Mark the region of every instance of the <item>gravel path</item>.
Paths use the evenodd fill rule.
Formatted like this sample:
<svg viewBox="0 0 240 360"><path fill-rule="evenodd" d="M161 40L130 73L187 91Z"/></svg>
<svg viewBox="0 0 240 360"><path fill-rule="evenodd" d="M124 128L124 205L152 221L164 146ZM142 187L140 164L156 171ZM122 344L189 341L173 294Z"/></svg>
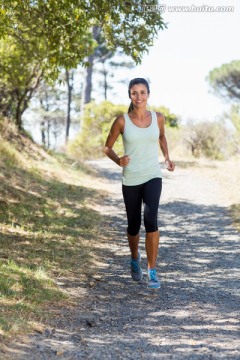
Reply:
<svg viewBox="0 0 240 360"><path fill-rule="evenodd" d="M143 230L141 239L142 265L144 270L144 277L141 283L135 283L130 279L129 264L129 252L125 236L126 226L125 215L121 192L121 180L120 169L107 159L93 164L103 177L102 184L109 192L109 196L101 206L104 217L101 232L106 234L106 240L100 242L96 252L96 272L92 276L88 284L84 284L76 289L80 298L79 305L59 315L58 321L41 334L37 333L21 344L15 344L15 354L11 358L39 360L64 359L92 359L97 360L114 359L174 359L179 360L240 359L240 335L239 266L239 235L232 227L227 211L228 204L216 180L205 175L201 168L177 168L173 174L164 170L164 184L159 214L159 221L161 233L161 242L158 261L158 273L163 284L160 290L147 290L146 285L146 261ZM66 319L73 319L66 324Z"/></svg>

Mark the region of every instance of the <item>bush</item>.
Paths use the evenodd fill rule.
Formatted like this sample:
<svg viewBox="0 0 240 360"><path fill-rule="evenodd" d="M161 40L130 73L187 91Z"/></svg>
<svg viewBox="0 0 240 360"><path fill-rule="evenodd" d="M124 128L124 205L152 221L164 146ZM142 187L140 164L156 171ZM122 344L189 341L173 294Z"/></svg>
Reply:
<svg viewBox="0 0 240 360"><path fill-rule="evenodd" d="M72 155L83 158L91 158L102 157L103 153L102 151L109 131L114 120L117 116L127 112L127 107L123 105L115 105L108 101L105 101L99 104L96 104L93 102L86 105L82 121L82 124L80 132L75 139L70 143L69 141L68 150ZM119 155L124 153L123 152L122 140L120 136L113 148Z"/></svg>
<svg viewBox="0 0 240 360"><path fill-rule="evenodd" d="M228 157L231 140L231 133L226 127L223 122L200 122L196 123L190 122L185 126L185 132L184 138L186 142L191 150L193 156L196 157L204 156L213 159L222 160Z"/></svg>
<svg viewBox="0 0 240 360"><path fill-rule="evenodd" d="M157 112L159 112L163 114L165 118L166 124L167 127L178 128L180 122L180 118L178 115L171 113L169 108L162 106L158 107L154 106L151 106L151 110Z"/></svg>

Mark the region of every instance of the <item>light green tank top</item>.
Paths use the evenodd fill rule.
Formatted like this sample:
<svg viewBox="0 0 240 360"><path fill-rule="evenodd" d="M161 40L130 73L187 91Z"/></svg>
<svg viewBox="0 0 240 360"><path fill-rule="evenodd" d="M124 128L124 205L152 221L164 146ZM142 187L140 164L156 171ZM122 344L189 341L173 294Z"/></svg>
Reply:
<svg viewBox="0 0 240 360"><path fill-rule="evenodd" d="M127 114L124 114L125 124L124 131L122 135L125 155L130 156L130 163L125 167L123 167L122 178L122 184L131 186L142 184L154 178L161 178L162 174L158 156L160 130L158 125L156 113L151 111L152 120L150 125L146 128L142 128L135 125L131 120Z"/></svg>

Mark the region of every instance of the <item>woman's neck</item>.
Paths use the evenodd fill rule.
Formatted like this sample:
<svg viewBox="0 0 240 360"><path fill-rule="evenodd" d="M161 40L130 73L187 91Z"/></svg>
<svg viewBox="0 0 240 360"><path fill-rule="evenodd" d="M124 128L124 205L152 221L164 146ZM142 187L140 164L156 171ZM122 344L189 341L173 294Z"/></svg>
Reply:
<svg viewBox="0 0 240 360"><path fill-rule="evenodd" d="M147 110L145 109L135 109L132 111L132 115L138 119L140 120L144 120L148 115L149 114Z"/></svg>

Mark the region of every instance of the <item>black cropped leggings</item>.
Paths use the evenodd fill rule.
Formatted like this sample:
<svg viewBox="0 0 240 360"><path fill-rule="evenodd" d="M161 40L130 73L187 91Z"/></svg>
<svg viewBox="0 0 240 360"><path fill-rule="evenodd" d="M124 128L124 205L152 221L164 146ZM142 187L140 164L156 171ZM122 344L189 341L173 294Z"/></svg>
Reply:
<svg viewBox="0 0 240 360"><path fill-rule="evenodd" d="M138 234L140 229L141 223L141 218L142 202L144 205L144 224L146 232L154 232L158 230L157 218L158 214L158 209L162 187L162 178L154 178L145 183L138 185L132 186L122 185L122 189L124 201L126 209L128 224L127 231L129 235L134 236Z"/></svg>

